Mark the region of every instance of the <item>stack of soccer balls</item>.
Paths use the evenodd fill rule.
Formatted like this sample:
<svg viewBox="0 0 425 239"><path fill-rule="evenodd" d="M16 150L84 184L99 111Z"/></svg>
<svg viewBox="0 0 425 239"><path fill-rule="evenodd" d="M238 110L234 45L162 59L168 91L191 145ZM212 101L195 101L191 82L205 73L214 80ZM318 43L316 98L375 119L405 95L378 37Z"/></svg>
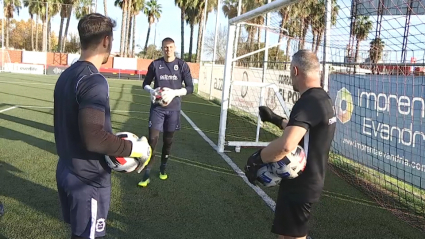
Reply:
<svg viewBox="0 0 425 239"><path fill-rule="evenodd" d="M300 146L296 146L298 147L289 154L279 161L271 163L265 164L259 169L257 173L257 177L262 184L266 187L271 187L279 185L282 179L293 179L301 175L305 168L307 161L306 155L304 149Z"/></svg>

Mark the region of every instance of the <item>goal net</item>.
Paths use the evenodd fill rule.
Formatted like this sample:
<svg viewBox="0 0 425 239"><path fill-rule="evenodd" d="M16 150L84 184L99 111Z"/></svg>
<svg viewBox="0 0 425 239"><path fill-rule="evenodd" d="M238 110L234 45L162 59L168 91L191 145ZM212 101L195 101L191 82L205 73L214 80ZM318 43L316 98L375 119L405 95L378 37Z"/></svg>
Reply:
<svg viewBox="0 0 425 239"><path fill-rule="evenodd" d="M225 147L234 148L238 152L243 147L256 147L265 146L283 132L277 127L268 123L262 123L259 117L259 106L268 106L276 113L287 118L293 105L299 98L299 94L292 89L289 68L289 62L290 58L282 46L288 43L286 50L295 48L291 37L286 36L288 23L282 23L282 14L279 7L292 1L275 1L230 20L230 24L227 30L228 34L226 62L224 68L224 77L222 89L223 93L221 101L222 105L219 140L218 147L221 152Z"/></svg>
<svg viewBox="0 0 425 239"><path fill-rule="evenodd" d="M0 72L11 72L12 67L9 52L5 49L0 49Z"/></svg>
<svg viewBox="0 0 425 239"><path fill-rule="evenodd" d="M316 53L321 63L322 85L332 98L338 121L329 161L330 169L375 199L381 205L418 228L425 230L425 75L425 40L422 29L425 24L425 0L390 1L384 0L307 0L303 1L277 0L229 20L227 48L222 84L221 111L218 145L218 151L231 150L243 147L262 147L281 135L282 131L267 123L263 124L259 119L258 106L262 105L269 106L276 113L285 117L299 98L299 94L292 89L289 67L292 55L301 49L308 49Z"/></svg>

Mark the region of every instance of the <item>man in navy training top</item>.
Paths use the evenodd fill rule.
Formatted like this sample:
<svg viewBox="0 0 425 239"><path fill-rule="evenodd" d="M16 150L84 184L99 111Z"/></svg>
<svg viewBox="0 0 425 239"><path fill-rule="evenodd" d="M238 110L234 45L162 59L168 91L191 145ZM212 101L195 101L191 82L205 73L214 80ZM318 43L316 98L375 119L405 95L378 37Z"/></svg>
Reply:
<svg viewBox="0 0 425 239"><path fill-rule="evenodd" d="M149 65L147 74L143 83L143 88L153 96L155 91L158 87L163 87L162 98L166 103L165 107L154 103L151 104L149 120L149 136L148 140L152 150L152 157L145 171L142 181L139 182L138 186L146 187L150 182L150 174L151 166L154 160L154 151L158 141L160 132L163 132L163 143L161 159L160 172L159 176L163 181L168 177L165 171L175 131L180 129L181 96L193 93L193 85L191 73L188 64L182 60L175 57L175 44L173 39L169 38L165 38L162 42L163 57L154 61ZM154 80L154 87L149 86ZM182 85L183 81L185 86Z"/></svg>
<svg viewBox="0 0 425 239"><path fill-rule="evenodd" d="M56 174L57 185L64 221L71 225L71 238L99 238L106 235L106 221L110 205L111 189L111 171L105 160L105 155L131 157L140 157L142 162L139 171L146 163L149 145L146 141L133 142L119 138L112 133L109 99L109 88L107 80L98 72L101 65L107 62L111 51L113 36L113 28L117 25L114 21L100 14L95 13L84 16L79 22L78 26L81 48L81 58L62 73L56 84L54 92L54 131L57 151L59 158Z"/></svg>

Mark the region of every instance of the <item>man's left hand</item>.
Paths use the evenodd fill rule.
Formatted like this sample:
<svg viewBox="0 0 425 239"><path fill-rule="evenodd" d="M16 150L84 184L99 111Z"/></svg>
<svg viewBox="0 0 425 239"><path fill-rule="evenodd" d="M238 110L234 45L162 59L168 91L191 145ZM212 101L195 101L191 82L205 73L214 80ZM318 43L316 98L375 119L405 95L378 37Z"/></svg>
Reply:
<svg viewBox="0 0 425 239"><path fill-rule="evenodd" d="M176 93L175 90L165 87L163 88L162 97L163 101L167 103L167 105L176 97Z"/></svg>
<svg viewBox="0 0 425 239"><path fill-rule="evenodd" d="M257 173L258 171L262 166L264 164L261 158L261 149L250 156L247 161L246 165L244 168L246 177L247 177L249 182L254 185L256 185L255 182L257 179Z"/></svg>

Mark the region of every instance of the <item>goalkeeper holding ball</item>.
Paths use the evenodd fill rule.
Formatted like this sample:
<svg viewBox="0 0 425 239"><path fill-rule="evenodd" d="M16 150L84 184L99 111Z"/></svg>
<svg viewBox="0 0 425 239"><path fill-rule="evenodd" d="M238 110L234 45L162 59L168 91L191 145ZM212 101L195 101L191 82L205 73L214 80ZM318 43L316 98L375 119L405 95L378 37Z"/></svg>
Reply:
<svg viewBox="0 0 425 239"><path fill-rule="evenodd" d="M152 149L152 157L145 171L145 173L138 186L146 187L150 182L150 174L151 166L154 160L155 155L154 151L158 141L160 132L163 132L163 143L161 159L160 172L159 177L163 180L167 179L168 177L165 171L172 144L175 131L180 129L181 96L193 93L193 84L190 69L186 62L175 57L175 44L173 39L169 38L165 38L162 42L163 57L154 61L149 65L147 74L142 87L151 94L152 102L149 119L149 143ZM154 80L154 89L150 86ZM185 86L183 88L183 81Z"/></svg>
<svg viewBox="0 0 425 239"><path fill-rule="evenodd" d="M327 161L336 125L336 119L332 101L325 90L320 85L320 66L317 56L309 50L301 50L293 55L290 72L294 90L302 95L293 107L288 121L272 112L268 107L260 107L260 117L263 121L270 122L285 130L281 137L273 141L266 147L250 156L245 167L245 172L249 181L254 184L257 179L257 172L262 164L279 161L287 155L299 145L304 148L307 158L307 162L304 172L296 178L281 181L276 205L274 222L272 228L272 232L279 235L279 239L306 238L308 231L307 225L309 220L313 203L318 202L323 188Z"/></svg>
<svg viewBox="0 0 425 239"><path fill-rule="evenodd" d="M57 152L59 157L56 173L57 187L64 221L71 226L71 239L84 238L98 238L106 235L106 221L111 199L111 171L106 162L104 155L140 158L139 171L146 164L149 159L150 148L146 140L133 141L124 140L112 134L108 83L104 76L99 73L99 68L108 61L113 42L113 29L116 25L113 20L100 14L95 13L84 16L78 23L81 51L81 58L62 73L56 84L54 92L54 132Z"/></svg>

